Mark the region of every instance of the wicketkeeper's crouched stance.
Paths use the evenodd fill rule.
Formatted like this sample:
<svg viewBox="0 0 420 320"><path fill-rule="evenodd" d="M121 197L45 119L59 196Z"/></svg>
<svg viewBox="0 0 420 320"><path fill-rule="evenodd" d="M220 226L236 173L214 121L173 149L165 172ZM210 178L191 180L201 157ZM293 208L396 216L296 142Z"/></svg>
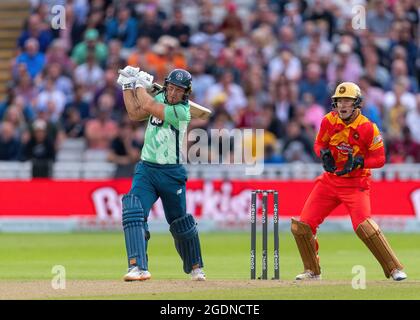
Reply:
<svg viewBox="0 0 420 320"><path fill-rule="evenodd" d="M385 155L383 142L377 126L360 113L362 98L360 89L355 83L345 82L338 85L332 98L334 110L326 115L323 119L315 143L315 152L322 160L323 166L326 172L316 179L316 183L304 206L299 220L292 219L291 228L304 265L304 273L297 275L296 280L320 279L321 275L318 253L318 242L316 236L317 228L331 212L335 208L342 202L349 211L353 227L357 235L366 245L381 265L387 278L391 277L397 281L406 279L407 275L402 271L403 267L394 253L378 225L371 219L370 194L370 168L381 168L385 162Z"/></svg>
<svg viewBox="0 0 420 320"><path fill-rule="evenodd" d="M122 218L128 261L128 272L124 277L124 281L147 280L151 278L148 268L147 244L150 237L147 221L150 209L157 199L161 198L169 229L174 239L175 247L183 262L183 268L184 272L191 275L191 279L200 281L205 280L205 275L202 269L203 263L199 238L195 220L192 215L186 213L186 188L187 174L179 159L183 137L191 118L188 101L188 96L191 90L192 76L185 70L175 69L167 77L162 91L152 98L146 90L152 86L153 76L136 68L127 66L119 77L117 82L122 85L125 105L130 118L137 121L148 120L141 156L141 160L136 166L130 192L122 197Z"/></svg>

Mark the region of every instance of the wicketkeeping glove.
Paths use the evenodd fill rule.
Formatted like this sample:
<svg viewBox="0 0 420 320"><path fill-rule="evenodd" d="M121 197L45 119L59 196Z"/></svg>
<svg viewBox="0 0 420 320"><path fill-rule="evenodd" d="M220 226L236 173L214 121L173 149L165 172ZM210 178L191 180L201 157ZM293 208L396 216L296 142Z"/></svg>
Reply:
<svg viewBox="0 0 420 320"><path fill-rule="evenodd" d="M335 161L330 150L328 149L322 149L320 152L320 154L324 170L331 173L334 173L337 168L335 164Z"/></svg>
<svg viewBox="0 0 420 320"><path fill-rule="evenodd" d="M363 157L359 156L353 157L353 154L351 153L348 154L348 159L343 169L343 170L336 172L337 177L338 176L341 176L349 173L354 170L358 168L363 168L364 166L364 161Z"/></svg>

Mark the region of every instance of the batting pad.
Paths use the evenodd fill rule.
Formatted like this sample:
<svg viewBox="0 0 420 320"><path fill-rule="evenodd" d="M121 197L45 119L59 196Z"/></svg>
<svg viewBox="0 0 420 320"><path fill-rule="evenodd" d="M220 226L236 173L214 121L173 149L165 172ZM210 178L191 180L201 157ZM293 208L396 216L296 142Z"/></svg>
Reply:
<svg viewBox="0 0 420 320"><path fill-rule="evenodd" d="M321 274L321 269L320 267L316 250L316 241L312 233L311 229L309 225L292 218L291 229L301 256L304 266L304 270L311 270L316 275Z"/></svg>
<svg viewBox="0 0 420 320"><path fill-rule="evenodd" d="M172 222L169 229L174 239L175 246L178 253L183 261L183 268L184 272L188 274L192 271L192 267L198 264L200 268L204 266L203 265L199 239L198 232L194 218L190 213L186 215L177 219Z"/></svg>
<svg viewBox="0 0 420 320"><path fill-rule="evenodd" d="M395 269L403 270L403 265L399 261L379 227L372 219L368 218L357 227L356 233L369 249L381 265L383 269L385 275L388 279L391 275L391 272Z"/></svg>
<svg viewBox="0 0 420 320"><path fill-rule="evenodd" d="M122 216L122 223L124 231L126 248L128 260L128 267L138 266L142 270L148 270L146 250L146 225L143 209L140 200L137 196L131 194L123 195L122 202L122 207L123 211Z"/></svg>

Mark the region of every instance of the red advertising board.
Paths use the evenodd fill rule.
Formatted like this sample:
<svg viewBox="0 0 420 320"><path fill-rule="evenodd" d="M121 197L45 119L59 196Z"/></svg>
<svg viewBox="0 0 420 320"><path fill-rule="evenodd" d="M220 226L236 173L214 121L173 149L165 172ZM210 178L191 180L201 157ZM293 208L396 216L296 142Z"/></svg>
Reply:
<svg viewBox="0 0 420 320"><path fill-rule="evenodd" d="M121 196L130 190L131 180L127 179L92 181L54 181L41 179L29 181L0 181L0 218L54 217L81 217L105 219L111 217L118 219L121 215ZM198 218L203 217L216 220L227 219L249 219L250 191L254 189L276 189L279 193L279 212L282 217L298 216L306 198L315 183L306 181L294 181L257 180L215 181L193 180L187 182L187 209ZM390 182L381 181L372 183L371 198L373 215L387 217L397 216L401 217L420 218L420 181L404 182L400 181ZM163 217L163 212L161 204L157 203L152 210L151 217ZM330 216L335 217L341 217L346 215L346 209L341 205Z"/></svg>

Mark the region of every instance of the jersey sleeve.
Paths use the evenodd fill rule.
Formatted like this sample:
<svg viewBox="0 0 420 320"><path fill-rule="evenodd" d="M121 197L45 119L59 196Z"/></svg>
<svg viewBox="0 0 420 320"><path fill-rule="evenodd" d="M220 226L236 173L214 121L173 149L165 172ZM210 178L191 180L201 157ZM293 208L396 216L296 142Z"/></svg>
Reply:
<svg viewBox="0 0 420 320"><path fill-rule="evenodd" d="M327 117L324 117L321 123L320 128L315 140L314 147L315 154L319 157L320 157L320 153L321 149L327 148L329 144L330 136L328 132L328 128L331 126L330 122Z"/></svg>
<svg viewBox="0 0 420 320"><path fill-rule="evenodd" d="M384 147L382 136L376 124L373 124L373 133L372 140L369 146L369 151L373 151Z"/></svg>
<svg viewBox="0 0 420 320"><path fill-rule="evenodd" d="M385 150L383 140L380 132L376 124L373 124L373 132L372 136L368 150L368 153L365 159L364 164L364 168L378 168L382 167L385 163Z"/></svg>
<svg viewBox="0 0 420 320"><path fill-rule="evenodd" d="M165 121L172 125L173 126L177 129L179 129L181 123L185 123L188 124L191 119L189 108L184 105L177 104L179 105L167 105L165 108Z"/></svg>

